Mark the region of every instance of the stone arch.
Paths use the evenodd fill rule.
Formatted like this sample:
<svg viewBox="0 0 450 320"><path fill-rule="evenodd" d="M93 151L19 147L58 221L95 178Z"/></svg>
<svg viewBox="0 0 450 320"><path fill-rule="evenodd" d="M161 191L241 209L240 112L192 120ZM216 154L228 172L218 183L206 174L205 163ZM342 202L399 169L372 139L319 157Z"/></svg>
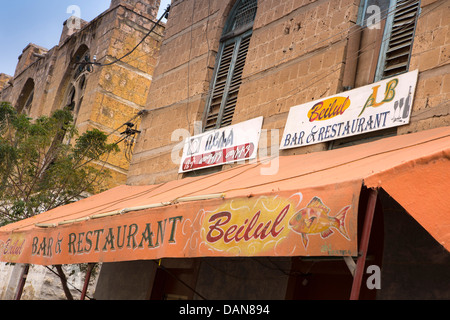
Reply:
<svg viewBox="0 0 450 320"><path fill-rule="evenodd" d="M18 113L22 113L23 112L27 114L29 114L30 110L32 106L34 95L35 83L33 79L29 78L25 83L19 96L15 107Z"/></svg>
<svg viewBox="0 0 450 320"><path fill-rule="evenodd" d="M93 66L82 62L91 62L89 47L83 44L72 54L62 81L59 87L57 96L54 103L53 110L55 110L67 107L74 113L74 120L75 122L82 103L89 75L93 70Z"/></svg>

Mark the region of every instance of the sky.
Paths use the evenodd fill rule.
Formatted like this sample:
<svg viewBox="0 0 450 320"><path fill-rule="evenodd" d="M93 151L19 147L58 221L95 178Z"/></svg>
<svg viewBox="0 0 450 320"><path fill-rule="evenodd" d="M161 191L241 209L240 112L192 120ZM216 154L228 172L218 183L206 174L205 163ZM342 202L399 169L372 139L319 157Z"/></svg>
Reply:
<svg viewBox="0 0 450 320"><path fill-rule="evenodd" d="M26 46L31 43L50 49L58 44L63 26L63 22L73 15L78 15L76 12L71 10L71 6L75 6L79 8L79 15L83 20L90 21L110 7L110 0L16 0L12 1L8 0L0 0L0 73L5 73L13 76L20 55ZM160 11L158 19L167 7L171 0L161 0Z"/></svg>

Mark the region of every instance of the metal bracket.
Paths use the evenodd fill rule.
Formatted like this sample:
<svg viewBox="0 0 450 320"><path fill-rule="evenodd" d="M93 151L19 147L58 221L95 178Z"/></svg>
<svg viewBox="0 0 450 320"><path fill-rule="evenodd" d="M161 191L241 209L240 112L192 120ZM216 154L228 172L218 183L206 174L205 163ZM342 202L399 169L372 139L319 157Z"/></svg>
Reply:
<svg viewBox="0 0 450 320"><path fill-rule="evenodd" d="M356 268L356 264L352 257L349 256L345 256L344 259L345 263L346 263L349 270L353 277L354 277Z"/></svg>

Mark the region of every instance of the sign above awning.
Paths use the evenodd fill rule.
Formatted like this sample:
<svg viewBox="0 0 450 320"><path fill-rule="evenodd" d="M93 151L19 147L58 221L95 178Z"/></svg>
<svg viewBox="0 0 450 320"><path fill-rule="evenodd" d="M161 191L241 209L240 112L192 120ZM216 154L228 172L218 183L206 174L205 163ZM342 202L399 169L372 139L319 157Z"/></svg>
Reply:
<svg viewBox="0 0 450 320"><path fill-rule="evenodd" d="M409 123L415 90L418 77L418 70L410 72L393 78L383 80L376 83L334 95L330 97L293 107L290 110L280 147L282 149L295 148L370 132L403 125Z"/></svg>
<svg viewBox="0 0 450 320"><path fill-rule="evenodd" d="M121 186L80 201L4 227L0 228L0 261L48 265L93 262L107 262L181 257L280 256L357 256L357 217L359 196L362 184L372 188L384 188L392 196L440 243L449 251L450 245L449 215L450 199L447 194L450 184L450 126L413 134L393 137L351 147L309 154L280 157L278 174L268 176L260 174L262 169L270 163L269 159L239 166L211 175L173 181L153 186Z"/></svg>
<svg viewBox="0 0 450 320"><path fill-rule="evenodd" d="M182 173L217 166L256 158L261 131L262 129L263 117L259 117L244 122L210 131L191 137L186 139L179 169L179 173Z"/></svg>

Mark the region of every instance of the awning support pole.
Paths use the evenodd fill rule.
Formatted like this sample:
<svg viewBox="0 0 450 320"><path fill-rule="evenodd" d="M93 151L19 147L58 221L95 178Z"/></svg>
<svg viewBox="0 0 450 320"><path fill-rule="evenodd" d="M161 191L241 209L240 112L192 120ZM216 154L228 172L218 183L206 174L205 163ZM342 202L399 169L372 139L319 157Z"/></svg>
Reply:
<svg viewBox="0 0 450 320"><path fill-rule="evenodd" d="M15 300L20 300L22 295L23 291L27 278L27 277L29 270L30 265L28 264L26 264L23 269L19 283L15 297Z"/></svg>
<svg viewBox="0 0 450 320"><path fill-rule="evenodd" d="M360 250L356 265L350 298L350 300L358 300L359 298L362 281L367 255L367 251L371 232L373 219L374 215L378 192L376 189L370 189L363 228L361 237L360 246Z"/></svg>
<svg viewBox="0 0 450 320"><path fill-rule="evenodd" d="M352 275L353 276L354 276L356 268L356 264L353 259L353 258L349 256L345 256L344 259L345 263L346 263L348 268Z"/></svg>
<svg viewBox="0 0 450 320"><path fill-rule="evenodd" d="M88 263L87 272L86 270L86 275L82 292L80 300L85 300L86 295L89 284L90 279L91 277L92 271L95 265L95 263Z"/></svg>

